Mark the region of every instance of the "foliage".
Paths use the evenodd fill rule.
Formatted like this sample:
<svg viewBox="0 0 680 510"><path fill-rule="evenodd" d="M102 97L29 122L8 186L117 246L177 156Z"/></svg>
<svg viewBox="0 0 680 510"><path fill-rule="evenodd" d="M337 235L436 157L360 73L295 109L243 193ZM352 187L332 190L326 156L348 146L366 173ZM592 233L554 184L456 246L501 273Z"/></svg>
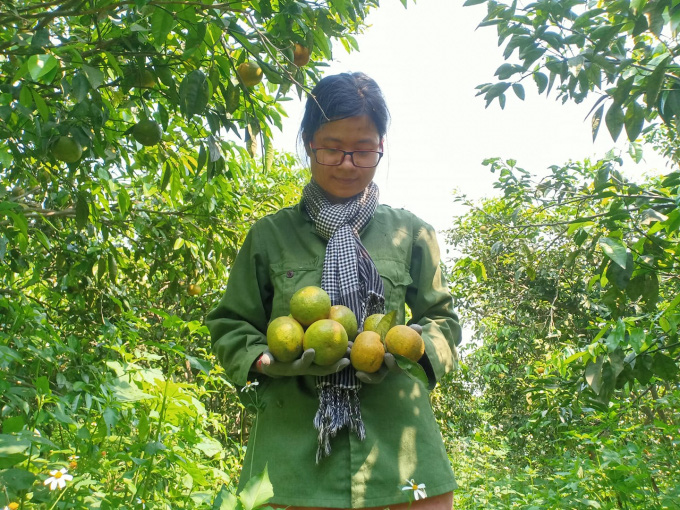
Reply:
<svg viewBox="0 0 680 510"><path fill-rule="evenodd" d="M549 175L537 182L514 162L491 159L484 162L500 175L496 185L503 196L473 204L460 197L472 210L456 220L448 236L459 252L449 278L459 310L472 326L475 338L463 357L465 369L477 377L462 375L480 423L464 438L452 427L448 441L454 456L466 487L457 495L460 508L516 508L673 508L679 482L673 466L680 460L677 403L680 398L678 323L680 316L680 244L677 233L680 227L680 172L650 178L639 184L625 179L619 169L621 160L613 154L600 161L553 166Z"/></svg>
<svg viewBox="0 0 680 510"><path fill-rule="evenodd" d="M637 140L646 122L654 124L660 121L677 136L680 119L680 65L678 59L680 16L680 3L676 0L622 0L618 1L571 0L567 1L539 0L521 7L516 0L509 2L493 0L466 0L465 5L486 4L488 12L479 26L497 26L499 45L504 45L503 58L508 61L496 69L497 82L480 85L478 89L488 105L496 99L503 108L509 88L522 100L525 96L524 83L531 77L539 92L549 94L555 85L558 98L580 103L591 94L598 96L592 109L592 134L595 139L603 118L613 140L617 139L624 128L629 141Z"/></svg>
<svg viewBox="0 0 680 510"><path fill-rule="evenodd" d="M233 490L242 455L245 411L235 391L215 365L202 317L221 295L235 251L252 220L295 200L302 180L289 156L276 157L270 175L264 175L244 150L232 145L231 166L240 173L231 176L185 175L190 185L160 189L152 175L134 179L98 177L104 185L96 190L97 208L89 206L90 220L82 222L63 181L4 194L0 207L5 215L0 242L0 382L3 398L0 450L1 505L18 500L26 507L71 502L69 508L141 508L141 502L154 503L156 508L195 508L212 501L214 487L224 483ZM58 495L40 484L49 470L66 467L76 478Z"/></svg>
<svg viewBox="0 0 680 510"><path fill-rule="evenodd" d="M357 48L353 35L364 30L364 16L379 3L374 0L273 0L224 2L69 0L4 2L0 21L0 137L9 141L0 148L0 389L2 396L0 447L0 506L18 502L22 508L192 508L215 505L215 488L222 500L235 491L248 423L244 404L213 361L203 317L221 296L234 255L251 223L262 215L298 201L303 177L293 156L275 153L271 141L272 127L281 127L284 101L292 94L304 95L319 78L336 40L349 51ZM42 482L59 469L68 469L66 488L51 491ZM300 46L311 51L310 63L293 55ZM245 61L256 75L261 69L264 79L245 74Z"/></svg>
<svg viewBox="0 0 680 510"><path fill-rule="evenodd" d="M213 3L149 0L135 2L60 0L46 3L33 0L11 1L0 14L0 22L4 28L0 38L0 137L12 141L0 151L0 166L17 178L25 172L41 183L61 171L53 149L61 136L70 136L84 148L82 158L69 165L69 174L96 177L101 169L119 174L142 172L163 175L163 182L179 179L184 171L197 173L205 169L210 175L230 172L228 136L245 138L253 154L260 134L268 169L274 153L270 141L270 126L281 126L282 102L293 89L301 96L318 77L324 60L332 58L331 40L340 40L348 50L357 47L352 34L363 29L364 15L378 3L374 0L339 0L332 2L285 0ZM133 126L148 119L163 127L162 142L142 150ZM251 81L236 71L244 61L258 64L266 79L259 85L246 86ZM313 61L301 69L293 63L295 43L312 50Z"/></svg>

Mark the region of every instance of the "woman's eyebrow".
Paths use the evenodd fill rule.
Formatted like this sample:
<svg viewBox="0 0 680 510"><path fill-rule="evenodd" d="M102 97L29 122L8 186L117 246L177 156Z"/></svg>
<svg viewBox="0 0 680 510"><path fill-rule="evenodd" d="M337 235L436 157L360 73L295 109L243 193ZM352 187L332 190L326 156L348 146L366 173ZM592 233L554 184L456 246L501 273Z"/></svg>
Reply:
<svg viewBox="0 0 680 510"><path fill-rule="evenodd" d="M342 143L344 140L335 137L329 136L322 136L321 139L323 142L338 143ZM364 138L366 139L362 139L354 141L354 143L358 144L365 143L376 143L375 139L369 138ZM378 143L380 143L379 141L378 139Z"/></svg>

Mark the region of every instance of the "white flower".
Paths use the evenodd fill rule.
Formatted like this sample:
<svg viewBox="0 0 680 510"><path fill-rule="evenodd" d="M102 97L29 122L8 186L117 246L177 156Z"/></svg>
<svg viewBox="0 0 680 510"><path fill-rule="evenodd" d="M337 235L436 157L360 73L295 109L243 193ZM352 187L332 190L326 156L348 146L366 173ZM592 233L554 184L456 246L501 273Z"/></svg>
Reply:
<svg viewBox="0 0 680 510"><path fill-rule="evenodd" d="M415 500L423 499L427 497L425 490L425 484L416 484L413 479L406 479L407 486L402 487L402 491L409 490L413 490Z"/></svg>
<svg viewBox="0 0 680 510"><path fill-rule="evenodd" d="M57 488L62 489L66 486L66 482L72 480L74 476L67 474L68 472L66 468L61 468L60 470L56 470L50 471L50 477L44 481L44 485L50 485L50 490L54 490Z"/></svg>
<svg viewBox="0 0 680 510"><path fill-rule="evenodd" d="M140 505L141 505L142 509L144 509L146 508L145 504L145 500L140 498L136 498L136 503Z"/></svg>
<svg viewBox="0 0 680 510"><path fill-rule="evenodd" d="M260 385L258 381L247 381L246 385L240 390L243 392L247 392L255 389L255 385L256 386Z"/></svg>
<svg viewBox="0 0 680 510"><path fill-rule="evenodd" d="M1 510L16 510L19 508L19 504L15 502L11 502L10 504L2 508L4 509Z"/></svg>

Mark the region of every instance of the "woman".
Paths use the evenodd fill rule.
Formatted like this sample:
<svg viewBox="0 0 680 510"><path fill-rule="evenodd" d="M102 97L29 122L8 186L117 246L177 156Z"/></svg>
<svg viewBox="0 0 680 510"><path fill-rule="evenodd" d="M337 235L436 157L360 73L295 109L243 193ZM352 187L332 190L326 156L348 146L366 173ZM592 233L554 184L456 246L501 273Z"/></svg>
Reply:
<svg viewBox="0 0 680 510"><path fill-rule="evenodd" d="M426 349L420 362L428 375L430 390L453 365L456 345L460 342L460 328L439 265L439 254L434 229L409 212L378 204L378 188L372 181L381 158L389 115L378 84L362 73L332 75L321 80L310 94L301 127L301 138L310 161L311 177L298 206L285 208L254 223L233 265L223 300L207 317L215 352L231 381L243 387L253 376L258 378L257 398L261 405L252 428L239 487L267 465L274 492L271 504L296 508L406 508L414 498L411 508L451 510L455 479L428 399L428 388L400 372L392 357L385 355L387 368L376 374L356 373L346 358L328 368L312 364L314 350L309 350L295 363L277 363L267 350L265 331L270 320L289 313L288 304L294 291L309 285L322 286L329 294L333 303L351 307L361 323L372 312L397 310L397 322L404 324L406 303L412 314L411 324L421 326Z"/></svg>

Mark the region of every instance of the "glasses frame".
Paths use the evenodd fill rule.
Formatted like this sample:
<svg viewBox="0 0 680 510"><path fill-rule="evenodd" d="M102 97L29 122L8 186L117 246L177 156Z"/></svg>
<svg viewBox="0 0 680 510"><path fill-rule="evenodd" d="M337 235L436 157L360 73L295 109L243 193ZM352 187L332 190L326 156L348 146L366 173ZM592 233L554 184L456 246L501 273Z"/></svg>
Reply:
<svg viewBox="0 0 680 510"><path fill-rule="evenodd" d="M310 143L309 145L317 163L324 166L340 166L344 161L346 156L349 155L352 163L355 167L360 168L373 168L377 166L381 160L384 154L383 150L367 150L345 151L341 149L334 148L328 147L315 147ZM331 164L323 163L318 160L317 151L320 150L330 150L339 152L344 153L338 164ZM354 154L357 152L361 153L370 152L378 154L378 161L373 165L369 166L365 166L357 165L354 160Z"/></svg>

